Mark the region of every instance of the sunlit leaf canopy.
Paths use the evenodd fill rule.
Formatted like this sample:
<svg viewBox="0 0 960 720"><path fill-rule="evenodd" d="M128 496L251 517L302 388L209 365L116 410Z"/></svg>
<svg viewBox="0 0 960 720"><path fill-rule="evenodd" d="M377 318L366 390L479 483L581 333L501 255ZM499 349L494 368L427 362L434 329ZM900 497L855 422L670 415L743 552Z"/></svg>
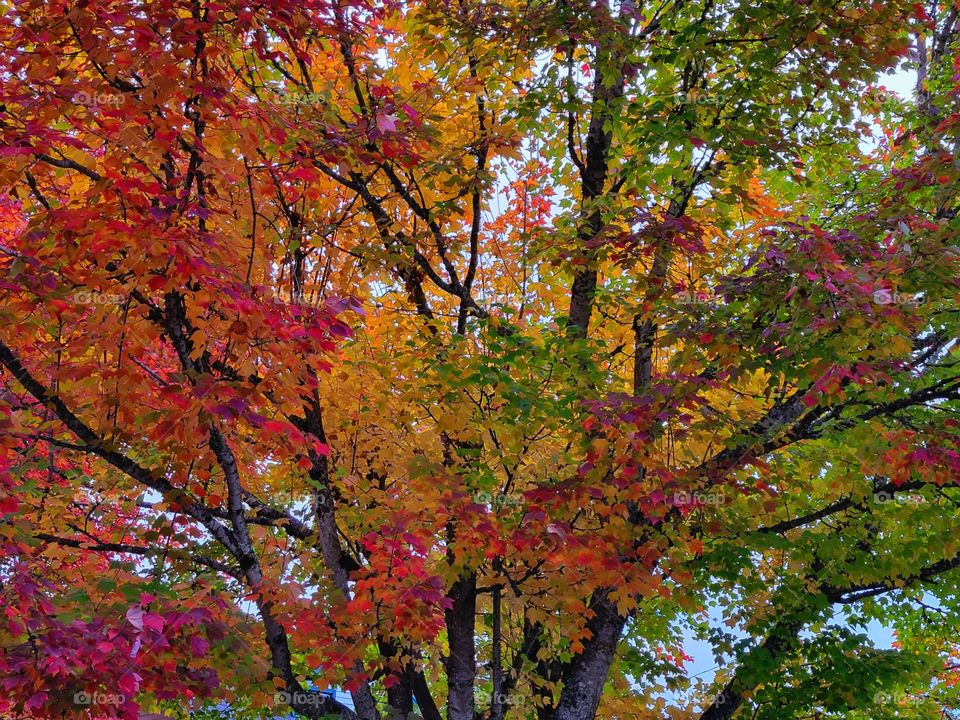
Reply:
<svg viewBox="0 0 960 720"><path fill-rule="evenodd" d="M647 718L936 717L956 705L958 519L957 374L957 7L893 2L327 2L92 2L5 2L0 20L0 176L6 189L0 215L0 514L0 712L9 717L135 717L147 711L276 715L374 720L415 713L427 720ZM695 674L683 649L694 637L711 643L718 667ZM870 620L898 633L896 648L875 644L865 631ZM886 91L891 70L918 80L913 96ZM336 686L351 692L351 706L316 691Z"/></svg>

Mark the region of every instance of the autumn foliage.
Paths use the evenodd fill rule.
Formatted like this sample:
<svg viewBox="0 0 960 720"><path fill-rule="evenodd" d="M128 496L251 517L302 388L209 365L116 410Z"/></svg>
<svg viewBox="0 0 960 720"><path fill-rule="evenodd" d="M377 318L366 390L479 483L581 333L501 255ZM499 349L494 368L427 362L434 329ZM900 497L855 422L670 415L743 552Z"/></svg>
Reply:
<svg viewBox="0 0 960 720"><path fill-rule="evenodd" d="M475 2L26 0L0 4L0 718L220 717L339 716L345 719L506 720L939 717L957 704L960 601L959 155L960 141L960 7L949 3L700 0ZM708 644L718 666L707 674L691 672L690 640ZM913 94L887 91L888 71L917 81ZM897 634L893 648L876 641L877 627ZM352 694L349 706L322 691L336 687Z"/></svg>

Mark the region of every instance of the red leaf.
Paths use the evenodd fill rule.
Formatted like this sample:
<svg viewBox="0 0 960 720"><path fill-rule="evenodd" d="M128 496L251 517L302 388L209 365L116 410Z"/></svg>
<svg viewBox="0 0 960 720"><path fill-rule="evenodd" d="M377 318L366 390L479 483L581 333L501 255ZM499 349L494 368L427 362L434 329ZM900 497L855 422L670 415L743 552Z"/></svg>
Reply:
<svg viewBox="0 0 960 720"><path fill-rule="evenodd" d="M160 615L153 613L145 613L142 617L142 623L144 628L156 631L157 632L161 632L164 626L164 618Z"/></svg>
<svg viewBox="0 0 960 720"><path fill-rule="evenodd" d="M138 674L127 672L118 679L117 684L118 689L120 689L124 695L131 696L135 695L139 689L141 678Z"/></svg>
<svg viewBox="0 0 960 720"><path fill-rule="evenodd" d="M262 424L261 428L268 433L275 434L286 434L290 429L289 423L275 420L269 420Z"/></svg>

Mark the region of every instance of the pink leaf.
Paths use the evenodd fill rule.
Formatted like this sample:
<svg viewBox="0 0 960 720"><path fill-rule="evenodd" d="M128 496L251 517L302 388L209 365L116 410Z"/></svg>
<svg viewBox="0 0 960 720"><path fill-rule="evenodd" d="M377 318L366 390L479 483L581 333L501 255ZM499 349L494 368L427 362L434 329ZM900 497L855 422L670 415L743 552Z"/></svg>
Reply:
<svg viewBox="0 0 960 720"><path fill-rule="evenodd" d="M193 636L190 640L190 650L193 655L197 657L201 657L204 656L209 648L209 644L205 639L200 636Z"/></svg>
<svg viewBox="0 0 960 720"><path fill-rule="evenodd" d="M126 614L126 618L130 624L138 630L143 630L143 619L144 613L142 609L138 607L131 607Z"/></svg>
<svg viewBox="0 0 960 720"><path fill-rule="evenodd" d="M383 133L396 132L396 117L392 115L384 113L378 113L376 120L377 128Z"/></svg>

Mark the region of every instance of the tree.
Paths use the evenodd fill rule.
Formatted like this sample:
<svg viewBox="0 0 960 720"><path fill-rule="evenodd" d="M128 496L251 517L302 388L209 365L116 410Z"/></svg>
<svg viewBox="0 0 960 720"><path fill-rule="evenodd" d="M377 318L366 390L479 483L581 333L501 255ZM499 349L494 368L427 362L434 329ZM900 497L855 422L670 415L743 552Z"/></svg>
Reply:
<svg viewBox="0 0 960 720"><path fill-rule="evenodd" d="M882 2L591 2L417 3L92 0L82 3L29 1L6 7L0 26L2 180L2 381L0 711L12 717L135 717L140 709L206 709L226 699L241 712L371 720L417 712L426 720L590 720L594 717L934 717L952 704L958 598L957 146L957 6ZM721 668L706 688L685 672L684 636L712 641ZM884 92L880 75L909 56L919 76L915 103ZM898 649L877 650L861 630L873 619L898 629ZM354 710L319 691L335 684L351 691Z"/></svg>

